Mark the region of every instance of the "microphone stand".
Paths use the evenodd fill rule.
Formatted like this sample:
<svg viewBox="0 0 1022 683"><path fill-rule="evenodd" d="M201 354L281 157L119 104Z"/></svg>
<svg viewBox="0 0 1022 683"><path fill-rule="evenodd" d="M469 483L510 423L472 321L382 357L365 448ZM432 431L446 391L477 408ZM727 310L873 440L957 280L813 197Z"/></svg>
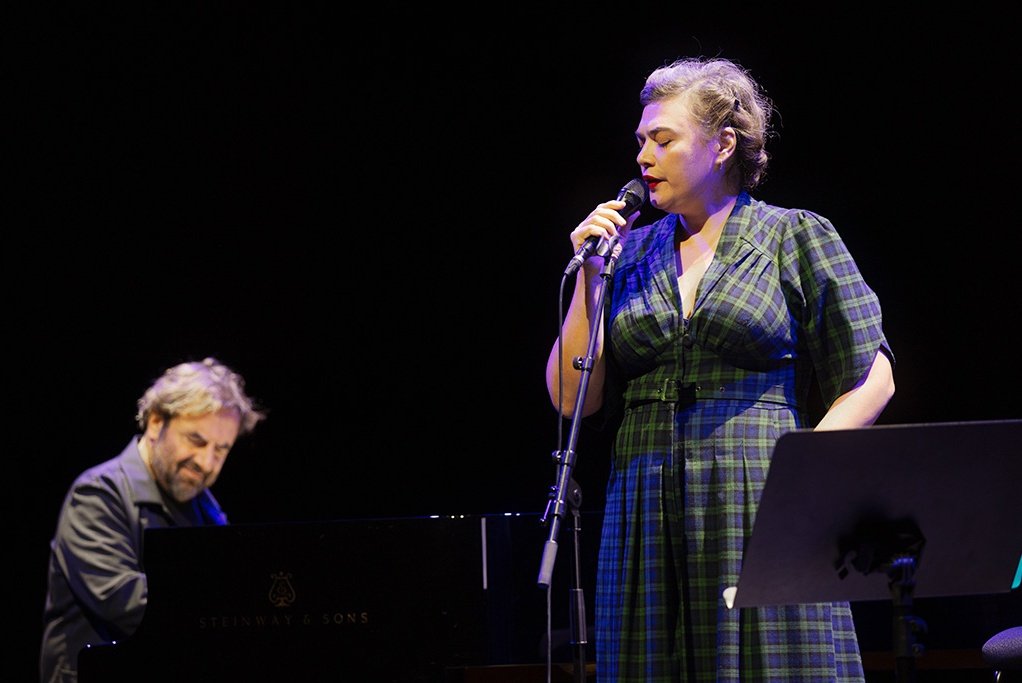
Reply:
<svg viewBox="0 0 1022 683"><path fill-rule="evenodd" d="M573 529L574 553L573 571L569 610L575 683L585 683L587 633L584 594L581 585L580 550L580 519L581 491L571 475L576 459L576 447L581 425L581 417L593 365L598 334L603 324L604 300L621 248L615 237L606 256L600 277L604 280L596 301L597 312L596 323L591 327L586 356L574 358L573 367L582 372L566 449L552 453L557 467L556 483L550 490L548 502L541 523L549 525L549 535L544 547L538 580L539 587L549 587L556 558L558 536L566 508L570 505L574 521Z"/></svg>

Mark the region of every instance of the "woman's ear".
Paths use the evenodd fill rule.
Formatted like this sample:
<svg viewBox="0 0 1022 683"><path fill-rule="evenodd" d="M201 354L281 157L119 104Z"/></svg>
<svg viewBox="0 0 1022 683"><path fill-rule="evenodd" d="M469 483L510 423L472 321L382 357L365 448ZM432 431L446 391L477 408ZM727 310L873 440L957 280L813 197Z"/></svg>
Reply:
<svg viewBox="0 0 1022 683"><path fill-rule="evenodd" d="M737 143L737 135L733 127L727 126L719 130L717 137L717 143L718 151L717 162L721 164L725 162L734 154Z"/></svg>

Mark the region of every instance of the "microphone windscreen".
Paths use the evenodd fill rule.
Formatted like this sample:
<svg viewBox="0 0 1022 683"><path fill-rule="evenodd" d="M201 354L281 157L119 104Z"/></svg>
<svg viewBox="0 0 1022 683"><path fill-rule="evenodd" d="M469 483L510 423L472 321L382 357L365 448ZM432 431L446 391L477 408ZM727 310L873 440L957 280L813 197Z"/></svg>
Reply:
<svg viewBox="0 0 1022 683"><path fill-rule="evenodd" d="M620 190L616 199L620 201L625 201L627 205L618 212L623 216L627 218L637 211L647 199L648 190L644 182L640 178L635 178L626 183Z"/></svg>

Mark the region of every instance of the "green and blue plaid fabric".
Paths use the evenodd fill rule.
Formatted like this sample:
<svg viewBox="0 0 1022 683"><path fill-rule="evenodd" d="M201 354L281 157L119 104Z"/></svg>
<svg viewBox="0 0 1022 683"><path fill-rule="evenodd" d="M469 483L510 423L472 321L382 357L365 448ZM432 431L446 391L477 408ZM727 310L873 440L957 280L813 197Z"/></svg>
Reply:
<svg viewBox="0 0 1022 683"><path fill-rule="evenodd" d="M674 236L677 218L671 215L629 234L615 272L606 318L610 373L606 406L620 420L613 453L598 566L595 642L599 682L864 681L860 656L849 604L814 604L728 610L721 592L738 581L744 544L751 532L774 444L785 431L804 426L810 387L816 382L827 405L862 379L880 348L891 354L881 326L881 307L831 223L816 214L771 206L742 194L724 229L714 258L702 280L691 319L681 318Z"/></svg>

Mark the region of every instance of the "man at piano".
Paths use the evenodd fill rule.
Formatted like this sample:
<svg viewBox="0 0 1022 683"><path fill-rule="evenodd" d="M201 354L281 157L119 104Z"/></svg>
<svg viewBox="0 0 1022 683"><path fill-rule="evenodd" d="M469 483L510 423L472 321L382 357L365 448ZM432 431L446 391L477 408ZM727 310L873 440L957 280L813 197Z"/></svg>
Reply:
<svg viewBox="0 0 1022 683"><path fill-rule="evenodd" d="M237 437L252 431L265 415L245 392L243 377L212 357L199 362L186 362L167 369L138 400L137 420L141 430L117 456L82 473L72 483L62 505L51 545L40 657L40 683L72 682L77 680L77 657L85 645L111 643L131 635L141 623L147 600L147 581L142 565L142 539L144 528L225 524L228 520L208 488L215 482Z"/></svg>

